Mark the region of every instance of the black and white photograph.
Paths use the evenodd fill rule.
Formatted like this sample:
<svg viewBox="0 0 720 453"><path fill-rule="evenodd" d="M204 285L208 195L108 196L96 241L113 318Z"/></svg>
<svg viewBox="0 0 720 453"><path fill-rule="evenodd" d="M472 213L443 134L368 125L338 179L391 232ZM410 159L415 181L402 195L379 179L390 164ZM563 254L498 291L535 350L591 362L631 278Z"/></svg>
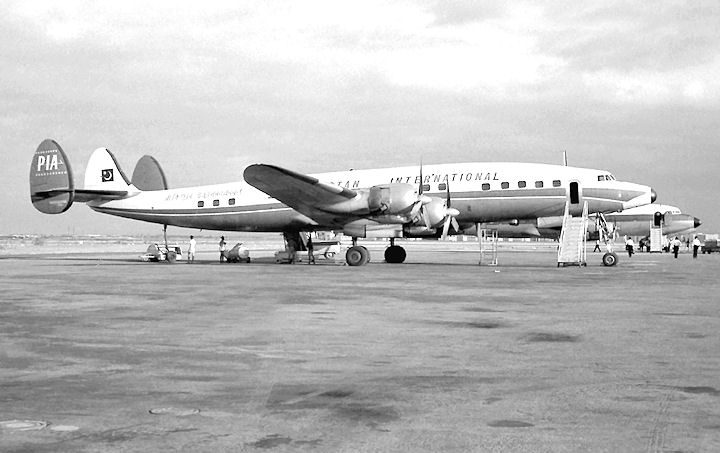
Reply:
<svg viewBox="0 0 720 453"><path fill-rule="evenodd" d="M0 188L0 452L49 452L720 452L720 21L720 3L709 1L608 2L496 1L165 1L10 0L0 3Z"/></svg>

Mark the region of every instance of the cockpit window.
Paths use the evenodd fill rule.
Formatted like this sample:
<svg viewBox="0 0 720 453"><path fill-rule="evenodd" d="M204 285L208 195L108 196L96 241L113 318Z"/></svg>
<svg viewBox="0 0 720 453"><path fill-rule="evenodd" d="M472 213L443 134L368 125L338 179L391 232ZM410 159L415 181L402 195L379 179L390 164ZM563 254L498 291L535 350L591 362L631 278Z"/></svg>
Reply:
<svg viewBox="0 0 720 453"><path fill-rule="evenodd" d="M598 181L604 181L605 179L605 175L598 175Z"/></svg>

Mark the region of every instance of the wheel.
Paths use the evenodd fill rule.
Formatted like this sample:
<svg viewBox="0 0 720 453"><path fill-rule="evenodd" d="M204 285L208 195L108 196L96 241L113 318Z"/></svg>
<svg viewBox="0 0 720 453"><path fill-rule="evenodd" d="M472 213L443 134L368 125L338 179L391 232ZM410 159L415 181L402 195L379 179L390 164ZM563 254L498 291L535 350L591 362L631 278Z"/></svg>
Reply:
<svg viewBox="0 0 720 453"><path fill-rule="evenodd" d="M335 256L335 252L329 251L324 253L324 257L327 259L331 259Z"/></svg>
<svg viewBox="0 0 720 453"><path fill-rule="evenodd" d="M369 260L369 253L365 247L359 246L353 246L348 249L346 253L346 261L348 265L353 266L361 266L366 264Z"/></svg>
<svg viewBox="0 0 720 453"><path fill-rule="evenodd" d="M605 266L614 266L616 265L618 261L618 256L614 253L605 253L603 256L602 261Z"/></svg>
<svg viewBox="0 0 720 453"><path fill-rule="evenodd" d="M166 254L166 261L171 264L176 262L177 256L176 252L172 251L168 251Z"/></svg>
<svg viewBox="0 0 720 453"><path fill-rule="evenodd" d="M386 263L403 263L406 257L406 252L403 247L394 245L386 248L384 254Z"/></svg>

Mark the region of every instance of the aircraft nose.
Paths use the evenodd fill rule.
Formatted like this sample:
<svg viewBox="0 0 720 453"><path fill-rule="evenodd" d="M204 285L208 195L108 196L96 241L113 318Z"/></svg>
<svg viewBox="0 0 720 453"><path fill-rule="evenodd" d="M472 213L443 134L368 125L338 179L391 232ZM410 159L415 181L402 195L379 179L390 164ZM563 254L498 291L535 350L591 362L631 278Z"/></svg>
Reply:
<svg viewBox="0 0 720 453"><path fill-rule="evenodd" d="M701 220L696 217L694 219L694 226L695 228L699 227L702 223Z"/></svg>
<svg viewBox="0 0 720 453"><path fill-rule="evenodd" d="M651 203L653 203L655 202L657 198L657 194L655 190L651 188Z"/></svg>

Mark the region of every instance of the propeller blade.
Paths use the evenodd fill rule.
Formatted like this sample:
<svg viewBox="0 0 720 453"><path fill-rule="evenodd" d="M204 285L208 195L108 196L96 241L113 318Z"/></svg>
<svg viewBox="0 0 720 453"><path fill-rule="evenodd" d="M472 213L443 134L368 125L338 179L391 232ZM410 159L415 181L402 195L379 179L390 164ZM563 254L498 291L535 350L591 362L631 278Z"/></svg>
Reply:
<svg viewBox="0 0 720 453"><path fill-rule="evenodd" d="M419 172L420 180L418 194L421 195L423 194L423 174L422 161L421 159Z"/></svg>
<svg viewBox="0 0 720 453"><path fill-rule="evenodd" d="M427 228L432 228L431 223L430 225L430 220L428 216L426 208L421 210L424 223Z"/></svg>
<svg viewBox="0 0 720 453"><path fill-rule="evenodd" d="M451 201L449 185L449 181L446 181L446 207L449 208L451 207Z"/></svg>
<svg viewBox="0 0 720 453"><path fill-rule="evenodd" d="M458 209L452 208L446 208L446 215L443 226L442 235L442 239L445 240L449 232L449 228L452 224L455 232L459 231L459 224L455 218L459 213Z"/></svg>
<svg viewBox="0 0 720 453"><path fill-rule="evenodd" d="M452 217L447 215L443 226L442 235L441 237L444 241L447 237Z"/></svg>
<svg viewBox="0 0 720 453"><path fill-rule="evenodd" d="M453 216L451 219L451 224L454 229L456 232L460 231L459 223L457 221Z"/></svg>

